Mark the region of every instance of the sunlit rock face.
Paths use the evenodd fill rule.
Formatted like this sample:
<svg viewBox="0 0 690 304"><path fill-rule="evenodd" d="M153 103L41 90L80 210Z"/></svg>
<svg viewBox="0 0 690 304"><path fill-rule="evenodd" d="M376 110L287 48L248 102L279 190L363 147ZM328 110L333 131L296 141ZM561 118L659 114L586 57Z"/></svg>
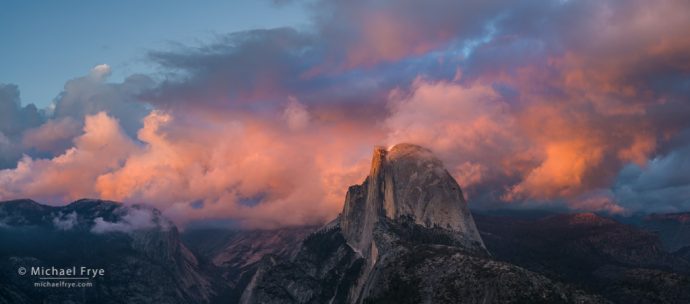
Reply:
<svg viewBox="0 0 690 304"><path fill-rule="evenodd" d="M449 231L458 241L472 246L484 248L482 241L459 185L447 171L440 160L428 149L413 144L399 144L388 150L378 147L374 151L370 173L363 184L350 187L340 221L343 232L351 246L365 255L371 250L373 232L377 223L383 218L398 222L402 221L410 222L423 227Z"/></svg>
<svg viewBox="0 0 690 304"><path fill-rule="evenodd" d="M458 185L429 150L411 144L400 144L388 150L383 148L375 149L369 175L362 184L350 187L347 194L343 211L338 218L305 238L296 254L287 259L272 255L264 256L240 298L240 303L487 303L606 303L606 301L516 266L492 259L486 249Z"/></svg>

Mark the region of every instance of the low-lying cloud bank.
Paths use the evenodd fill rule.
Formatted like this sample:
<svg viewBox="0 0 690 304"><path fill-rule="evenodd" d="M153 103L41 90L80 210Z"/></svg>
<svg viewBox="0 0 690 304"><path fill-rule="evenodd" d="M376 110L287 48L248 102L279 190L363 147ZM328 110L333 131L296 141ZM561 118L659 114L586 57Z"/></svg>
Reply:
<svg viewBox="0 0 690 304"><path fill-rule="evenodd" d="M409 142L425 145L435 151L460 183L474 208L537 206L617 213L690 210L690 194L686 168L690 157L690 41L685 30L690 25L688 1L666 0L658 1L489 1L477 2L439 1L319 2L309 5L314 11L313 27L307 31L284 28L233 33L205 46L153 52L149 57L167 72L162 80L135 74L121 83L108 83L109 66L97 66L87 75L69 81L50 110L20 105L18 88L6 84L0 89L0 199L27 197L59 205L84 196L154 205L179 223L199 219L232 219L245 226L270 227L323 222L338 214L348 185L361 182L367 172L372 146Z"/></svg>
<svg viewBox="0 0 690 304"><path fill-rule="evenodd" d="M120 218L115 221L110 221L106 220L102 217L98 217L94 219L94 223L90 230L93 233L98 234L118 232L129 233L140 230L159 229L166 230L170 228L169 223L157 216L155 210L143 207L135 206L137 207L123 208L116 210L119 214Z"/></svg>

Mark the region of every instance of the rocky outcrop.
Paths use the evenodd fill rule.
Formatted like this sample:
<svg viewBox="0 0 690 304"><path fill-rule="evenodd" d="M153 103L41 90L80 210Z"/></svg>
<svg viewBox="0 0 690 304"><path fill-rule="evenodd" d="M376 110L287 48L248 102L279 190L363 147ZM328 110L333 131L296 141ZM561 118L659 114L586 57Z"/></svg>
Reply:
<svg viewBox="0 0 690 304"><path fill-rule="evenodd" d="M379 147L374 150L370 172L363 184L350 187L347 193L340 223L344 235L350 245L364 256L369 256L375 249L376 244L373 240L373 233L378 222L383 218L395 221L411 221L415 224L428 229L439 229L449 231L456 240L473 249L481 250L484 246L459 185L445 169L442 163L428 149L410 144L399 144L389 150Z"/></svg>
<svg viewBox="0 0 690 304"><path fill-rule="evenodd" d="M484 246L459 186L429 150L415 145L401 144L389 149L375 148L370 174L363 183L349 188L342 213L338 218L305 239L296 255L288 259L272 256L266 256L242 295L241 303L516 303L532 302L555 303L605 303L605 300L553 281L543 276L510 264L493 260Z"/></svg>
<svg viewBox="0 0 690 304"><path fill-rule="evenodd" d="M362 271L367 261L349 246L344 238L338 225L334 224L325 227L307 237L302 244L297 255L290 259L283 259L274 255L264 256L254 276L242 296L240 303L347 303L352 302L352 290L358 280L362 280Z"/></svg>
<svg viewBox="0 0 690 304"><path fill-rule="evenodd" d="M470 214L459 186L428 149L402 143L390 149L376 148L371 169L363 183L349 188L342 213L330 223L318 229L306 227L265 231L186 231L182 238L173 224L152 208L95 200L81 200L62 207L45 206L29 200L0 202L0 303L417 303L610 303L688 303L690 299L690 245L671 253L665 250L657 234L672 236L671 241L684 240L687 215L682 214L648 217L647 223L661 223L654 232L644 231L592 213L553 215L487 216ZM108 275L92 288L75 290L39 289L30 286L31 281L17 274L18 267L74 265L104 267Z"/></svg>
<svg viewBox="0 0 690 304"><path fill-rule="evenodd" d="M232 230L217 228L188 229L182 235L183 241L197 256L204 271L218 273L220 277L218 281L222 281L227 287L224 293L218 296L220 302L227 303L238 303L243 291L250 282L256 271L260 267L263 256L273 256L277 258L289 258L295 255L300 248L300 244L307 236L319 228L314 226L306 226L304 227L292 227L268 230Z"/></svg>

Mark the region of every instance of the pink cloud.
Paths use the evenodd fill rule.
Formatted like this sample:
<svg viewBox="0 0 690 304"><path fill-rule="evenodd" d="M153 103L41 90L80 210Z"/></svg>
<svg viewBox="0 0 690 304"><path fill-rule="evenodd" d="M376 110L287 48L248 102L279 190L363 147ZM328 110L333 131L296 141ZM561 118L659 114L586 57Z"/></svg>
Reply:
<svg viewBox="0 0 690 304"><path fill-rule="evenodd" d="M123 133L117 121L106 114L102 112L86 118L82 135L74 139L74 146L55 158L49 159L35 159L25 156L17 165L16 169L0 170L0 199L8 199L22 197L29 197L55 204L90 196L97 196L93 182L100 175L118 168L123 160L138 148L134 142Z"/></svg>
<svg viewBox="0 0 690 304"><path fill-rule="evenodd" d="M485 197L506 203L549 204L562 202L572 209L623 212L625 204L601 189L610 188L621 169L632 162L642 167L669 146L669 139L688 126L687 76L690 71L688 1L577 1L532 3L503 1L463 2L425 2L405 0L373 3L324 1L315 6L333 14L317 14L314 32L305 33L290 29L260 30L231 35L230 46L221 43L192 53L160 52L152 56L168 69L190 73L179 82L163 82L150 95L140 96L152 83L147 77L133 77L120 86L104 82L111 70L106 66L96 67L89 76L69 81L56 109L57 116L40 127L20 127L12 134L0 132L0 151L16 148L13 140L21 135L23 146L58 154L48 159L24 157L14 169L0 170L0 199L30 197L58 204L85 196L154 205L179 222L197 219L230 218L251 227L270 227L323 222L339 213L347 186L361 182L366 173L372 146L411 142L429 147L440 157L471 199ZM149 112L139 98L150 100L154 110ZM13 87L11 102L14 110L18 93Z"/></svg>
<svg viewBox="0 0 690 304"><path fill-rule="evenodd" d="M50 120L38 127L25 131L22 141L22 145L26 148L34 148L41 151L56 153L56 155L61 153L71 146L71 140L80 134L81 130L80 124L72 118L69 117L56 120Z"/></svg>
<svg viewBox="0 0 690 304"><path fill-rule="evenodd" d="M33 159L26 157L19 163L17 169L0 170L0 199L30 197L56 204L63 204L81 197L95 197L133 203L145 203L156 207L180 223L195 219L232 218L250 227L270 227L323 222L335 216L340 210L344 193L349 185L360 182L367 169L369 149L381 135L374 131L367 135L364 126L347 123L300 121L299 129L289 128L295 118L289 115L280 116L284 121L244 116L234 119L214 120L209 117L179 118L170 113L154 111L144 119L144 125L138 132L139 145L123 133L116 120L104 113L87 117L83 132L74 142L74 146L61 155L51 159ZM288 107L297 107L291 115L306 115L306 109L292 102ZM361 138L359 150L353 154L352 144L347 138ZM194 208L192 202L203 201L203 208ZM259 198L259 202L245 203L252 198ZM200 125L197 121L208 122Z"/></svg>

